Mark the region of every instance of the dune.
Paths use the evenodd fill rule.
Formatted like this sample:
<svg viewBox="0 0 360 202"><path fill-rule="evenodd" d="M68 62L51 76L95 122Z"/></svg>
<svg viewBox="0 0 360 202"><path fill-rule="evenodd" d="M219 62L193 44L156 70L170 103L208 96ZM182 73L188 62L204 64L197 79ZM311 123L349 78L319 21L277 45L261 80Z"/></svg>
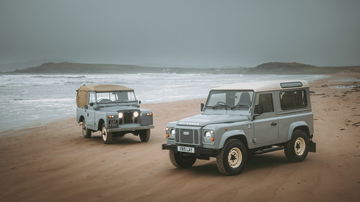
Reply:
<svg viewBox="0 0 360 202"><path fill-rule="evenodd" d="M140 143L139 138L131 135L120 138L110 145L104 145L98 133L88 140L81 136L80 128L75 122L74 118L63 119L38 127L7 131L0 133L0 201L7 201L161 201L304 201L360 201L360 114L359 71L348 73L339 73L329 78L317 81L311 84L315 131L314 138L318 146L318 153L311 153L303 163L288 163L282 151L257 156L249 163L244 172L237 176L224 176L218 173L214 159L208 161L198 160L192 169L175 169L169 161L168 152L161 150L161 144L165 142L164 129L166 123L199 113L201 99L167 103L142 105L143 107L153 109L155 117L155 128L148 143Z"/></svg>

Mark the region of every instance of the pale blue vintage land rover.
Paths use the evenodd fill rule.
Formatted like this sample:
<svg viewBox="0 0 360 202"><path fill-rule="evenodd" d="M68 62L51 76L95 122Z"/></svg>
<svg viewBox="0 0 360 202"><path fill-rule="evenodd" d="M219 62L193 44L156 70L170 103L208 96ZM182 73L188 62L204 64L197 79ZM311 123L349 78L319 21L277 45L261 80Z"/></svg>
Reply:
<svg viewBox="0 0 360 202"><path fill-rule="evenodd" d="M122 136L128 133L131 133L140 137L141 142L148 142L150 137L150 129L153 128L153 112L145 109L140 109L140 102L136 97L133 89L119 85L82 85L77 91L77 96L76 100L77 102L76 119L82 128L82 135L86 138L91 138L92 132L101 131L101 135L104 143L107 144L112 143L112 136Z"/></svg>
<svg viewBox="0 0 360 202"><path fill-rule="evenodd" d="M309 152L316 152L316 144L312 141L313 135L313 115L311 107L309 87L306 81L265 81L261 82L254 82L234 84L215 88L210 91L206 103L201 105L201 114L190 117L177 121L168 123L166 129L167 143L162 145L162 149L169 150L170 158L173 165L179 168L191 167L197 159L208 159L212 156L216 158L218 171L226 175L235 175L240 173L243 169L251 155L264 153L283 149L286 157L289 161L296 162L303 161L307 156Z"/></svg>

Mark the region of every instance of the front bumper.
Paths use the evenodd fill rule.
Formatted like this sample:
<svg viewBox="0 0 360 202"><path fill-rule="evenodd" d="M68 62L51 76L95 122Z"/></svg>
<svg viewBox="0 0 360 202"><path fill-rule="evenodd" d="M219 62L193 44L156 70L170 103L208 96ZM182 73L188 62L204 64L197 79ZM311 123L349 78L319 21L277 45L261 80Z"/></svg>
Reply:
<svg viewBox="0 0 360 202"><path fill-rule="evenodd" d="M152 125L142 126L138 124L127 124L125 125L121 125L117 128L111 128L107 129L107 132L111 133L115 132L130 131L144 130L154 128L154 126Z"/></svg>
<svg viewBox="0 0 360 202"><path fill-rule="evenodd" d="M183 145L166 144L162 144L162 149L165 150L170 150L178 153L177 146L181 146L194 147L195 151L195 153L183 153L185 154L198 156L211 157L216 157L220 150L216 149L212 149L195 146Z"/></svg>

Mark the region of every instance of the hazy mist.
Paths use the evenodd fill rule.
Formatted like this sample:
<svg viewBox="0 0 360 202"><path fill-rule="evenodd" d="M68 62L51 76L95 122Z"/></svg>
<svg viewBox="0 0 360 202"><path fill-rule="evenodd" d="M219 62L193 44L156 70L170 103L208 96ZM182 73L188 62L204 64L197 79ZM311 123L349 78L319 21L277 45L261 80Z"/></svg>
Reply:
<svg viewBox="0 0 360 202"><path fill-rule="evenodd" d="M177 0L130 0L126 1L112 0L0 0L0 64L34 61L48 61L57 60L92 63L184 66L251 66L270 61L293 61L323 66L350 65L360 65L360 0L307 0L303 1L293 0L262 1L218 0Z"/></svg>

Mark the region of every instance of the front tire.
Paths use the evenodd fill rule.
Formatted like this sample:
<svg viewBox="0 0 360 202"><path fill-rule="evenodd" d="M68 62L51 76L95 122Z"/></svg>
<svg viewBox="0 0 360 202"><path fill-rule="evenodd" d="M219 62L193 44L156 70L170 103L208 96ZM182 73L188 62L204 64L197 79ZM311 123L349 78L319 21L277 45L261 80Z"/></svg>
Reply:
<svg viewBox="0 0 360 202"><path fill-rule="evenodd" d="M141 142L148 142L150 138L150 129L146 129L148 130L143 130L139 131L139 135Z"/></svg>
<svg viewBox="0 0 360 202"><path fill-rule="evenodd" d="M228 141L227 142L224 147L221 151L217 156L216 158L217 162L217 167L220 173L224 174L225 175L236 175L240 173L242 173L241 172L245 166L247 161L248 155L247 149L241 140L236 139L232 139Z"/></svg>
<svg viewBox="0 0 360 202"><path fill-rule="evenodd" d="M171 150L170 149L169 154L171 162L175 167L180 168L188 168L192 167L192 166L195 162L196 161L196 157L191 156L187 156L182 153L178 152L175 152Z"/></svg>
<svg viewBox="0 0 360 202"><path fill-rule="evenodd" d="M104 123L103 123L101 128L102 130L101 129L101 134L104 144L111 144L112 142L112 134L108 132L106 128Z"/></svg>
<svg viewBox="0 0 360 202"><path fill-rule="evenodd" d="M90 138L92 134L91 130L86 127L86 122L84 121L82 122L80 122L80 124L82 128L82 134L84 138Z"/></svg>
<svg viewBox="0 0 360 202"><path fill-rule="evenodd" d="M309 139L307 135L307 133L302 130L295 130L292 135L292 137L291 139L285 146L284 152L287 159L291 162L298 162L302 161L306 158L309 151Z"/></svg>

